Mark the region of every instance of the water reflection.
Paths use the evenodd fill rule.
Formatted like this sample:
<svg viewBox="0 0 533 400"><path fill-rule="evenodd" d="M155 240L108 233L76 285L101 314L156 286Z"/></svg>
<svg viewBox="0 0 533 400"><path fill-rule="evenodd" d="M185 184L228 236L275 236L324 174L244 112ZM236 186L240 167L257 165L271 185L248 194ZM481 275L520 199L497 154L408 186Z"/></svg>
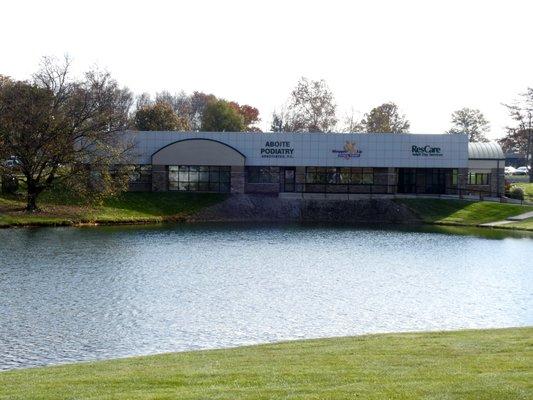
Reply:
<svg viewBox="0 0 533 400"><path fill-rule="evenodd" d="M196 224L170 226L26 229L0 231L0 369L159 352L218 347L300 338L359 334L373 332L532 325L533 242L530 234L493 230L444 227L359 228L317 225Z"/></svg>

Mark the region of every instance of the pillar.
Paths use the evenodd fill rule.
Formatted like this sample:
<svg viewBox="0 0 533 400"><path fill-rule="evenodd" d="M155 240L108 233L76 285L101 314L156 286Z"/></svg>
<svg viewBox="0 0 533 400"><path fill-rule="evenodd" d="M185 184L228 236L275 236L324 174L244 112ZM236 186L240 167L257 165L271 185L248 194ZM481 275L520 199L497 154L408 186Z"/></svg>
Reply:
<svg viewBox="0 0 533 400"><path fill-rule="evenodd" d="M155 192L164 191L168 191L168 170L167 166L163 165L152 165L152 191Z"/></svg>
<svg viewBox="0 0 533 400"><path fill-rule="evenodd" d="M231 193L245 193L245 167L240 165L238 166L231 166Z"/></svg>

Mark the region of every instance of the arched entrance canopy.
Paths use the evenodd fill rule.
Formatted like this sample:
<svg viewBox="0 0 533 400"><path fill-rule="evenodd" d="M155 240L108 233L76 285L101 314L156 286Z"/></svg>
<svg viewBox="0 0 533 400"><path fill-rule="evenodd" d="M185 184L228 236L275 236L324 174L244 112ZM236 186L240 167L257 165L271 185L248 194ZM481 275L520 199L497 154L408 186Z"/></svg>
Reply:
<svg viewBox="0 0 533 400"><path fill-rule="evenodd" d="M152 165L193 165L216 166L244 166L245 160L245 156L233 147L218 141L210 139L185 139L170 144L160 149L152 155Z"/></svg>

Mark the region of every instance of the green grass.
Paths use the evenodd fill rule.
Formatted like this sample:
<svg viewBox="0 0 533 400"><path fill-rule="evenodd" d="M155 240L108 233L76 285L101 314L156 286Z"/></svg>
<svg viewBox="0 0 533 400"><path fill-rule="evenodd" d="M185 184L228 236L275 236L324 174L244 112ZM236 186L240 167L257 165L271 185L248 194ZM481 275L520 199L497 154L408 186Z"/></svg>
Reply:
<svg viewBox="0 0 533 400"><path fill-rule="evenodd" d="M407 206L426 223L474 226L485 223L504 220L508 217L518 215L529 211L533 211L533 206L527 206L512 204L489 202L474 202L458 200L436 199L397 199L397 201Z"/></svg>
<svg viewBox="0 0 533 400"><path fill-rule="evenodd" d="M289 342L222 350L177 353L71 365L0 372L0 399L138 399L414 399L531 399L533 395L533 328L379 335Z"/></svg>
<svg viewBox="0 0 533 400"><path fill-rule="evenodd" d="M201 194L166 192L162 193L142 192L128 192L116 197L107 199L99 206L84 204L73 196L55 192L43 194L39 204L43 211L29 215L23 211L24 205L23 197L0 197L0 226L33 225L37 226L50 225L69 225L85 223L124 223L157 222L183 219L188 215L224 199L225 195L217 194Z"/></svg>

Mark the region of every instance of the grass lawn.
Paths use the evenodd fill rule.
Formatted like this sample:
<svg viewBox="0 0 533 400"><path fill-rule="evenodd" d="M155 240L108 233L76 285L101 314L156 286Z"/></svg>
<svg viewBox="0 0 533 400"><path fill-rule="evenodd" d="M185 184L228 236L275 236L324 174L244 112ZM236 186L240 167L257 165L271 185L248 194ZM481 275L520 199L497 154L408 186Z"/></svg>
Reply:
<svg viewBox="0 0 533 400"><path fill-rule="evenodd" d="M69 225L83 223L123 223L146 222L161 222L167 220L178 220L194 212L224 199L225 195L215 194L201 194L166 192L162 193L142 192L127 192L117 197L108 199L102 204L97 206L84 204L72 197L61 193L44 193L39 204L43 211L29 215L23 211L25 204L22 197L0 197L0 226L23 225Z"/></svg>
<svg viewBox="0 0 533 400"><path fill-rule="evenodd" d="M430 223L473 226L494 221L504 220L508 217L518 215L529 211L533 211L533 206L525 206L521 205L489 202L474 202L458 200L438 199L397 199L397 201L407 206L421 218L425 223Z"/></svg>
<svg viewBox="0 0 533 400"><path fill-rule="evenodd" d="M355 337L299 341L222 350L176 353L99 362L0 372L0 399L272 399L529 399L533 398L533 328L514 329L374 335Z"/></svg>

